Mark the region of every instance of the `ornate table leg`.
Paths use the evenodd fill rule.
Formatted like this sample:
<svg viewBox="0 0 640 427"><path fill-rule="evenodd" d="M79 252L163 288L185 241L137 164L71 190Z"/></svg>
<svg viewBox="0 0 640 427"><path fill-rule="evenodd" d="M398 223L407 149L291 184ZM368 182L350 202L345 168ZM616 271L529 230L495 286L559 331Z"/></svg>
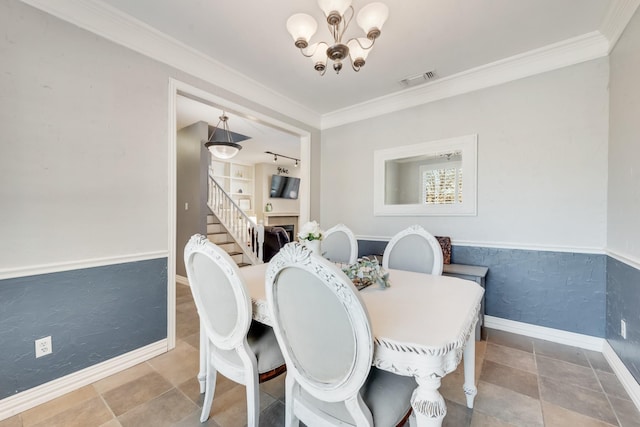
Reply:
<svg viewBox="0 0 640 427"><path fill-rule="evenodd" d="M467 408L473 408L474 400L477 393L477 389L475 385L475 338L472 333L467 340L464 349L463 357L464 369L464 382L463 389L466 396L467 404Z"/></svg>
<svg viewBox="0 0 640 427"><path fill-rule="evenodd" d="M200 392L201 394L205 392L206 382L206 374L207 340L206 335L204 331L204 327L200 323L200 332L199 355L199 371L197 376L200 386Z"/></svg>
<svg viewBox="0 0 640 427"><path fill-rule="evenodd" d="M434 374L428 377L416 377L418 387L414 391L411 398L411 403L416 419L416 426L421 427L440 427L447 412L446 405L444 399L438 390L441 384L441 377Z"/></svg>

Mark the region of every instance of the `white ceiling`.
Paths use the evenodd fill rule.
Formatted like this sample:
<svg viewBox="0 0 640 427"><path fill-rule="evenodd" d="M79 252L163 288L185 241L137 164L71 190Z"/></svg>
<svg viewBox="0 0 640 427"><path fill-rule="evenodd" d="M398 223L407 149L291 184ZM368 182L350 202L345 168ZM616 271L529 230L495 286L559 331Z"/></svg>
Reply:
<svg viewBox="0 0 640 427"><path fill-rule="evenodd" d="M329 40L329 33L322 21L322 13L314 0L265 1L261 0L230 1L214 0L103 0L104 2L210 57L266 87L322 115L356 104L404 90L399 81L406 77L433 69L441 79L490 63L599 30L609 9L617 0L383 0L390 9L389 18L364 67L358 74L346 66L338 76L330 69L323 78L313 70L311 60L303 57L295 47L285 27L287 18L295 12L310 13L320 24L311 42ZM361 31L354 21L344 37L360 36ZM356 13L370 0L353 0Z"/></svg>
<svg viewBox="0 0 640 427"><path fill-rule="evenodd" d="M363 69L357 74L347 65L338 76L330 68L322 78L312 67L311 60L301 55L285 28L287 19L294 13L305 12L315 17L319 24L318 31L310 42L330 41L322 13L314 0L242 1L213 0L92 0L57 2L46 0L21 0L45 11L235 93L313 127L324 129L520 78L607 55L640 3L634 0L381 0L389 6L389 17ZM230 130L250 136L237 160L252 163L270 160L264 151L269 150L299 158L298 139L289 134L230 112ZM202 120L215 125L222 110L185 98L178 101L178 128ZM424 85L408 89L399 83L403 78L433 70L438 78ZM345 39L361 35L355 20L345 34ZM370 0L352 0L356 14Z"/></svg>

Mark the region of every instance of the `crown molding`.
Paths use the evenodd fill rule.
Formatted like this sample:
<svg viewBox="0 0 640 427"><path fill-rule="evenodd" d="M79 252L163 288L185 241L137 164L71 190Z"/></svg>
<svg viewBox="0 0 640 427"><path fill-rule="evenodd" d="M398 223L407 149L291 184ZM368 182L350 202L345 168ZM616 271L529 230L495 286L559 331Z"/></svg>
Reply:
<svg viewBox="0 0 640 427"><path fill-rule="evenodd" d="M249 99L315 128L327 129L482 89L602 57L608 55L640 4L640 0L613 0L599 30L472 69L422 85L351 106L322 115L297 102L292 100L188 46L98 0L20 0L27 4L130 49Z"/></svg>
<svg viewBox="0 0 640 427"><path fill-rule="evenodd" d="M323 115L321 129L327 129L401 110L497 85L587 61L607 56L610 42L598 31L590 33L484 65L425 84L358 104Z"/></svg>
<svg viewBox="0 0 640 427"><path fill-rule="evenodd" d="M614 0L608 10L599 30L609 41L609 46L608 53L612 51L627 25L640 5L640 0Z"/></svg>
<svg viewBox="0 0 640 427"><path fill-rule="evenodd" d="M29 5L125 47L182 71L281 113L312 127L319 128L321 123L321 116L307 107L290 99L188 46L162 33L150 26L98 0L20 0Z"/></svg>

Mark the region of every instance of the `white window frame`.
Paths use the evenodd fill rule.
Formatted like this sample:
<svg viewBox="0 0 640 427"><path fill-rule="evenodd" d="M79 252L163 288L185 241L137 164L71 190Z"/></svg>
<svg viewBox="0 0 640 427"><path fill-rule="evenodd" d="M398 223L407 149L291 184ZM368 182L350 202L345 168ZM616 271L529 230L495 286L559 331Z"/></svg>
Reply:
<svg viewBox="0 0 640 427"><path fill-rule="evenodd" d="M454 192L453 203L449 204L455 204L462 203L458 200L464 196L459 192L460 182L460 172L462 168L461 162L457 162L451 163L440 163L420 166L419 170L420 190L420 199L422 204L428 204L426 201L427 193L427 189L424 182L425 180L425 173L432 171L453 169L455 174L454 181Z"/></svg>

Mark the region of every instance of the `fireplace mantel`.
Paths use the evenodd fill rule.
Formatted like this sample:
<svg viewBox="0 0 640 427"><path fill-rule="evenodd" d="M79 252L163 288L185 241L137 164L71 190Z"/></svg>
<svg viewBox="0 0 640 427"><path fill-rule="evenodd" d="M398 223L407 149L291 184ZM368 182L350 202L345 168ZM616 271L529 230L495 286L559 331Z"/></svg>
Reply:
<svg viewBox="0 0 640 427"><path fill-rule="evenodd" d="M294 230L292 234L295 236L295 233L297 233L299 217L299 212L263 212L264 225L268 226L289 225L294 225Z"/></svg>
<svg viewBox="0 0 640 427"><path fill-rule="evenodd" d="M296 212L275 212L271 211L273 212L263 212L263 216L266 218L275 217L295 217L297 223L297 219L300 213Z"/></svg>

